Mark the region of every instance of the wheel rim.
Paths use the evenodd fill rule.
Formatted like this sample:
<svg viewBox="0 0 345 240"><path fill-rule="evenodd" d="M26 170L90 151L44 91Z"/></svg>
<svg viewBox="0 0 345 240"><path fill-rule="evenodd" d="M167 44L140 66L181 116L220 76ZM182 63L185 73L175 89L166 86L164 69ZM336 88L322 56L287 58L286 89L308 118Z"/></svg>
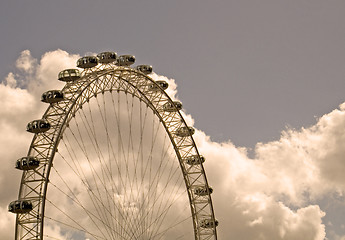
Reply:
<svg viewBox="0 0 345 240"><path fill-rule="evenodd" d="M197 239L217 239L213 208L209 190L204 194L197 194L196 188L204 187L209 189L202 164L191 164L185 160L199 154L192 136L179 136L178 130L188 127L179 111L164 111L163 106L166 102L173 103L169 96L160 88L153 91L150 86L157 84L148 76L134 69L107 64L90 69L86 69L79 80L67 83L62 90L66 100L50 105L43 116L52 126L47 132L35 134L27 156L39 157L41 164L36 170L24 171L20 188L19 199L30 199L33 203L33 210L28 214L18 214L16 226L16 239L44 239L43 228L54 222L62 227L67 224L71 228L79 228L79 235L83 235L96 239L163 239L167 236L175 236L171 239L190 239L192 235ZM90 195L91 202L101 198L103 202L94 205L94 213L85 211L88 218L98 230L97 234L79 226L81 220L72 220L68 223L55 219L52 215L61 208L54 201L57 197L56 192L65 192L66 197L81 209L86 208L69 188L73 181L67 182L64 173L65 169L57 163L72 163L75 154L75 161L68 174L80 175L79 185L84 185L85 190L91 186L87 177L79 167L90 161L90 153L85 153L86 149L93 149L99 163L108 163L98 168L105 174L100 176L92 172L96 165L89 165L91 178L97 179L94 183L95 192ZM166 219L170 219L170 214L180 209L180 205L170 206L184 198L191 210L181 212L189 212L190 217L183 216L166 228L160 212L155 212L155 204L147 200L152 196L161 194L166 196L170 191L176 198L170 198L168 204L165 197L153 198L153 202L159 201L158 205L167 204L170 211L164 211ZM114 114L114 118L119 120L115 128L137 133L122 140L122 144L127 141L127 147L121 147L121 141L113 142L108 139L116 139L116 136L110 136L109 122L106 109L110 101L120 114L122 106L127 106L127 115L120 117ZM132 170L119 175L124 169L118 167L122 161L114 161L112 165L117 167L117 172L108 171L106 167L110 162L105 160L102 147L97 147L102 140L106 139L105 146L108 150L108 159L123 159ZM151 142L146 153L142 153L141 147L134 148L133 136L139 136L142 140L151 134ZM144 165L145 159L150 159L157 151L162 153L156 158L161 160L158 166L171 163L167 171L161 169L152 174L157 167L153 159L150 166ZM175 173L178 168L179 181L174 181L173 187L167 187L163 193L164 185L163 176L169 176L169 170ZM145 181L132 182L139 171L142 171L141 179L154 179L146 190L138 193ZM190 225L189 229L190 235L173 235L174 229L178 229L176 222L185 227L187 221ZM92 115L86 117L87 112L93 113L94 106L98 107L98 116L101 115L100 122L87 129L92 121ZM77 141L72 144L71 139L85 139L89 136L94 143L90 148L84 146ZM112 180L116 172L118 180L110 184L110 188L100 189L97 184L102 185L102 179ZM155 138L163 132L165 133L162 146L158 151ZM134 161L130 163L125 151L146 157L133 157ZM109 145L118 145L117 151L125 154L111 155L115 150ZM143 128L143 121L152 121L152 127ZM212 219L213 225L205 227L201 222ZM95 126L106 129L98 140L96 136L100 131ZM131 184L118 185L123 179L130 180ZM125 208L133 204L126 214L118 206ZM137 117L141 119L136 127L132 119ZM121 194L129 186L129 195ZM117 135L117 139L124 138L125 134ZM155 225L165 226L152 230ZM144 168L151 169L147 175ZM98 213L104 211L103 219ZM137 164L141 170L133 168ZM149 213L151 217L143 220ZM155 174L163 177L154 178ZM174 159L167 162L163 159ZM105 209L106 202L110 207ZM114 200L117 192L118 199ZM83 153L78 156L78 151ZM147 219L153 219L151 223ZM112 192L107 190L116 189Z"/></svg>

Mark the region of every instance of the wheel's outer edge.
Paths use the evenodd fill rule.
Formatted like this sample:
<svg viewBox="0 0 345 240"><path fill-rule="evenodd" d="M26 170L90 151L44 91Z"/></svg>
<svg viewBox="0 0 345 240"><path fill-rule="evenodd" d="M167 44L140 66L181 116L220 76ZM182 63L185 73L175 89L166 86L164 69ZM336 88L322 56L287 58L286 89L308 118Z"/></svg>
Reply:
<svg viewBox="0 0 345 240"><path fill-rule="evenodd" d="M15 239L20 240L24 240L21 235L20 231L28 229L35 232L34 234L27 232L24 236L32 236L42 240L43 236L45 201L48 188L50 171L57 148L62 135L66 127L74 114L78 111L80 106L85 103L86 95L89 94L88 99L104 91L124 91L135 90L132 94L144 101L155 113L163 125L169 137L177 155L187 189L192 215L195 239L217 239L215 221L212 229L204 229L199 226L199 221L206 217L215 220L213 206L210 192L200 200L200 196L195 196L193 192L193 186L197 182L209 187L202 163L198 166L199 175L195 180L191 177L183 160L184 155L181 145L187 142L190 145L187 153L193 152L200 156L194 140L192 136L185 137L181 139L175 136L173 131L182 126L187 127L186 122L180 112L167 113L163 111L161 101L174 103L172 100L162 88L158 93L149 93L148 88L148 84L156 84L154 80L148 76L138 71L128 67L122 67L113 66L106 68L87 69L79 80L67 83L62 91L66 96L71 95L67 100L59 103L50 104L43 116L42 119L52 119L51 112L62 113L56 115L55 125L51 123L52 126L51 130L44 133L35 134L29 149L28 156L34 156L35 151L37 155L37 147L43 142L48 146L46 150L46 158L39 170L31 170L23 172L19 193L19 199L24 199L28 196L36 202L34 206L34 213L23 217L17 214L16 223ZM28 194L32 188L31 183L26 179L41 177L39 194L36 187L34 192L38 195L37 198ZM108 75L112 76L110 81L114 84L107 89L106 83L97 80ZM125 86L125 89L113 88L116 84L112 81L123 81L119 87ZM170 116L177 125L172 127L166 121ZM34 224L34 227L27 227L26 224ZM154 103L155 98L160 99ZM43 152L38 152L41 157ZM47 142L51 138L53 140ZM33 219L37 219L36 223Z"/></svg>

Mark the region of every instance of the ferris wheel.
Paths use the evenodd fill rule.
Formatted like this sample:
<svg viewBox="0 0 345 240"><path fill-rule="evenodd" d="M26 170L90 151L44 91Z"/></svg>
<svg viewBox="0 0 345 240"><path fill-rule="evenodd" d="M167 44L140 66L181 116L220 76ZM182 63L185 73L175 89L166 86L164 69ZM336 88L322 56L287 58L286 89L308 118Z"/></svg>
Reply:
<svg viewBox="0 0 345 240"><path fill-rule="evenodd" d="M188 126L181 113L182 105L179 101L173 101L165 91L168 87L168 83L162 80L156 81L151 78L152 69L151 65L139 65L132 68L136 58L131 55L118 55L114 52L104 52L94 56L81 57L77 62L78 69L67 69L59 72L58 79L67 83L62 90L51 90L42 94L42 102L50 104L42 118L28 123L27 131L34 134L27 156L17 159L15 167L23 172L18 199L9 204L9 211L16 214L15 240L72 239L108 240L113 239L133 240L186 239L217 239L216 229L218 222L215 217L211 198L212 190L208 183L203 166L205 159L199 152L192 136L196 130Z"/></svg>

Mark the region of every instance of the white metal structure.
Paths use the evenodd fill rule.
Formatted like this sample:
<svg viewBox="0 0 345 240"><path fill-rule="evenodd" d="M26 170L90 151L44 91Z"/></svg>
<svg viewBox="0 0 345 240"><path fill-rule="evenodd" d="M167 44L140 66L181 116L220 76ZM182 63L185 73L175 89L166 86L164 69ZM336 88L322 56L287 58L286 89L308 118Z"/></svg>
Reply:
<svg viewBox="0 0 345 240"><path fill-rule="evenodd" d="M182 107L181 103L172 101L162 87L162 82L157 82L140 70L129 67L135 59L125 55L120 64L113 60L117 54L110 52L98 54L99 61L93 57L84 57L78 61L78 66L85 69L80 72L73 69L63 70L58 78L67 83L61 91L55 90L44 94L42 100L50 105L41 119L30 123L27 130L35 134L27 156L19 159L16 166L23 172L18 199L11 203L9 210L17 214L15 240L66 239L120 239L129 240L178 239L213 240L217 239L216 228L219 222L215 219L211 197L212 189L208 184L203 166L204 159L199 153L193 138L194 129L188 126L179 111ZM123 62L128 58L130 63Z"/></svg>

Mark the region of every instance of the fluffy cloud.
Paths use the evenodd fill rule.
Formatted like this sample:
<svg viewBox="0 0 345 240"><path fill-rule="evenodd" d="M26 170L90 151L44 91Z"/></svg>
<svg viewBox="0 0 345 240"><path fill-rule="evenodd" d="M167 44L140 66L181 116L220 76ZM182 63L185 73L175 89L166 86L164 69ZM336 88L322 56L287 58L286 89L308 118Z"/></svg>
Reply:
<svg viewBox="0 0 345 240"><path fill-rule="evenodd" d="M37 59L33 58L29 50L24 50L23 52L22 50L20 57L17 59L16 64L17 69L22 71L27 74L33 74L37 65Z"/></svg>
<svg viewBox="0 0 345 240"><path fill-rule="evenodd" d="M195 137L199 150L206 158L205 167L209 181L214 189L213 198L216 216L220 223L218 228L219 238L281 240L324 240L327 228L322 220L325 215L325 211L318 206L317 201L331 193L343 194L345 190L344 180L345 161L344 163L345 149L341 146L345 141L345 103L339 108L320 118L314 126L297 130L290 129L283 132L280 140L266 143L258 143L255 150L256 154L255 159L250 159L247 155L246 149L236 147L230 142L219 143L213 142L201 131L196 131ZM31 55L29 50L23 52L16 62L17 72L9 73L4 82L0 86L0 96L2 104L0 121L2 137L0 147L3 154L3 163L0 173L1 192L9 192L0 201L2 207L0 212L3 229L0 233L1 239L10 239L14 231L13 226L13 216L5 212L7 203L16 197L20 178L19 172L13 169L14 160L26 154L32 135L25 132L25 124L32 119L40 117L47 106L39 102L40 94L48 89L62 89L63 83L57 81L57 75L60 70L74 67L79 55L71 55L64 51L58 50L44 54L40 60L34 59ZM177 99L176 81L153 73L153 79L168 81L170 86L167 92L173 99ZM47 232L61 234L59 227L52 225L47 228ZM189 125L193 125L194 121L192 116L183 113ZM329 233L334 240L344 239L335 233Z"/></svg>
<svg viewBox="0 0 345 240"><path fill-rule="evenodd" d="M5 79L5 84L11 88L15 88L17 85L17 80L15 78L13 73L11 73L13 72L9 73L7 77Z"/></svg>
<svg viewBox="0 0 345 240"><path fill-rule="evenodd" d="M272 176L279 175L273 168L271 172L265 167L260 159L249 159L244 148L236 148L232 143L217 143L211 142L209 137L205 136L202 132L198 131L195 137L200 151L206 158L205 167L209 181L212 185L214 189L213 198L217 218L220 220L219 235L223 238L250 239L324 239L325 233L325 227L321 220L325 213L316 205L310 205L292 210L279 197L279 193L285 193L288 188L295 193L295 186L290 181L277 186L275 180ZM288 176L281 175L283 178Z"/></svg>
<svg viewBox="0 0 345 240"><path fill-rule="evenodd" d="M77 59L81 56L75 55L71 55L64 51L60 50L57 50L52 52L48 52L43 55L35 71L35 75L30 79L28 86L28 90L32 93L38 96L45 91L52 89L61 89L64 85L64 83L57 80L58 73L62 70L69 68L75 68Z"/></svg>
<svg viewBox="0 0 345 240"><path fill-rule="evenodd" d="M1 234L0 232L1 239L13 239L14 237L14 228L13 228L15 220L15 216L8 213L7 208L8 207L0 207L0 228Z"/></svg>
<svg viewBox="0 0 345 240"><path fill-rule="evenodd" d="M262 171L275 185L265 190L273 193L287 196L291 202L298 205L308 200L314 200L328 193L335 192L341 194L345 191L344 184L344 161L345 151L342 145L345 139L345 120L344 103L339 108L321 117L315 125L307 129L295 130L289 130L283 133L279 141L262 144L257 144L256 150L258 165Z"/></svg>

